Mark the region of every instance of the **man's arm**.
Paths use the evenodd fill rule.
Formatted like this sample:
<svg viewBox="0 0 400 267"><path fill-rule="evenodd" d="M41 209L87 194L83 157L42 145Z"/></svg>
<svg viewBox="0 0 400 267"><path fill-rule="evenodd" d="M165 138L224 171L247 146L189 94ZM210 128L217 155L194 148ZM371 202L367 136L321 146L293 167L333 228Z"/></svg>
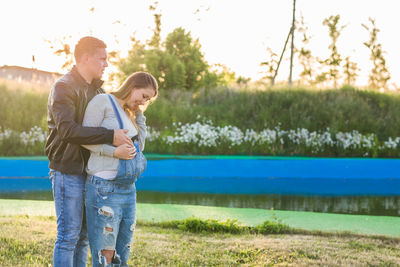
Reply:
<svg viewBox="0 0 400 267"><path fill-rule="evenodd" d="M102 127L85 127L76 123L74 119L76 115L75 101L76 101L73 90L63 83L60 83L55 86L52 99L51 98L50 108L54 118L57 130L62 140L76 144L112 144L114 137L114 130L110 130Z"/></svg>
<svg viewBox="0 0 400 267"><path fill-rule="evenodd" d="M105 108L107 104L106 101L109 101L105 97L97 96L90 101L86 109L82 124L85 127L93 127L93 128L101 126L105 116ZM107 144L99 144L95 145L81 145L92 152L97 153L103 156L113 157L114 155L115 147Z"/></svg>
<svg viewBox="0 0 400 267"><path fill-rule="evenodd" d="M83 121L83 126L93 127L97 127L101 126L106 114L106 108L109 103L109 98L105 95L98 95L90 101L86 109ZM89 145L81 145L92 152L97 153L103 156L114 157L124 159L130 159L132 154L134 153L134 149L131 143L128 144L126 143L116 147L107 144ZM122 133L122 135L131 141L125 134L129 131L127 130L116 129L115 137Z"/></svg>

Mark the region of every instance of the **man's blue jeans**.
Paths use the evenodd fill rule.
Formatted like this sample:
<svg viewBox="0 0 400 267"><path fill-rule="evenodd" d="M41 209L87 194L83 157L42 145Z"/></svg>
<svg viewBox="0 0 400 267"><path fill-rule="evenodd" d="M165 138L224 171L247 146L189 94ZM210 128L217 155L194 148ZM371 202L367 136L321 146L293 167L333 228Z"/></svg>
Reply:
<svg viewBox="0 0 400 267"><path fill-rule="evenodd" d="M84 209L84 201L85 179L85 175L71 175L62 173L58 171L50 170L49 175L52 182L53 195L55 203L55 207L57 220L57 236L54 248L53 259L53 267L75 267L86 266L88 251L88 242Z"/></svg>

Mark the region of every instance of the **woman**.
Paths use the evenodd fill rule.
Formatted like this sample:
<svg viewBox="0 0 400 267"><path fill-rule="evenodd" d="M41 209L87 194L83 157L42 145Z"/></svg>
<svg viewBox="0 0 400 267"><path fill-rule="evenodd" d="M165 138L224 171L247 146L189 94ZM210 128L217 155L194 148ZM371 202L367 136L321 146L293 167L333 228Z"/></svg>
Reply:
<svg viewBox="0 0 400 267"><path fill-rule="evenodd" d="M143 113L150 101L155 99L158 94L158 86L154 77L150 74L143 72L136 72L128 77L118 90L110 94L101 94L94 97L87 107L82 126L96 127L100 126L110 129L126 129L128 137L132 138L133 146L125 144L118 147L114 147L110 145L83 145L91 152L87 167L87 173L85 201L87 226L93 266L110 266L114 264L121 266L127 266L135 226L136 196L135 181L144 170L146 166L146 160L142 153L145 144L146 130L145 118Z"/></svg>

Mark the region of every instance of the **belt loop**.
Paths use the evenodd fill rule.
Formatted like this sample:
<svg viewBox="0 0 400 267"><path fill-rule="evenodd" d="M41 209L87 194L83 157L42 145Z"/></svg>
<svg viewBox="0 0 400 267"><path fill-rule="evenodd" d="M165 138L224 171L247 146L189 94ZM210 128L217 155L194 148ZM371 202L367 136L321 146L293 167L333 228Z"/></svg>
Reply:
<svg viewBox="0 0 400 267"><path fill-rule="evenodd" d="M94 184L94 176L92 175L88 175L88 176L90 183Z"/></svg>

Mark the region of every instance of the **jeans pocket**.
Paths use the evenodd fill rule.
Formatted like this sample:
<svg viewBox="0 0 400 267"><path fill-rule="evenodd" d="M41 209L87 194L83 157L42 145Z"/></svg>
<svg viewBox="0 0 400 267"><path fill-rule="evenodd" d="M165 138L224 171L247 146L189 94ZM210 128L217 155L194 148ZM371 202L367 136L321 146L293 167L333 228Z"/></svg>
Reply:
<svg viewBox="0 0 400 267"><path fill-rule="evenodd" d="M56 171L51 169L50 169L48 174L49 176L49 178L52 182L54 180L56 173Z"/></svg>
<svg viewBox="0 0 400 267"><path fill-rule="evenodd" d="M140 176L145 170L147 166L147 160L141 151L139 154L138 152L137 167L137 176Z"/></svg>
<svg viewBox="0 0 400 267"><path fill-rule="evenodd" d="M97 190L96 190L99 196L100 195L102 197L109 196L109 195L114 193L115 189L115 188L114 184L110 184L112 183L108 184L97 185Z"/></svg>
<svg viewBox="0 0 400 267"><path fill-rule="evenodd" d="M55 171L51 169L50 168L49 174L49 178L51 182L52 188L53 201L54 199L55 201L55 192L56 188L55 187L55 183L56 171Z"/></svg>

